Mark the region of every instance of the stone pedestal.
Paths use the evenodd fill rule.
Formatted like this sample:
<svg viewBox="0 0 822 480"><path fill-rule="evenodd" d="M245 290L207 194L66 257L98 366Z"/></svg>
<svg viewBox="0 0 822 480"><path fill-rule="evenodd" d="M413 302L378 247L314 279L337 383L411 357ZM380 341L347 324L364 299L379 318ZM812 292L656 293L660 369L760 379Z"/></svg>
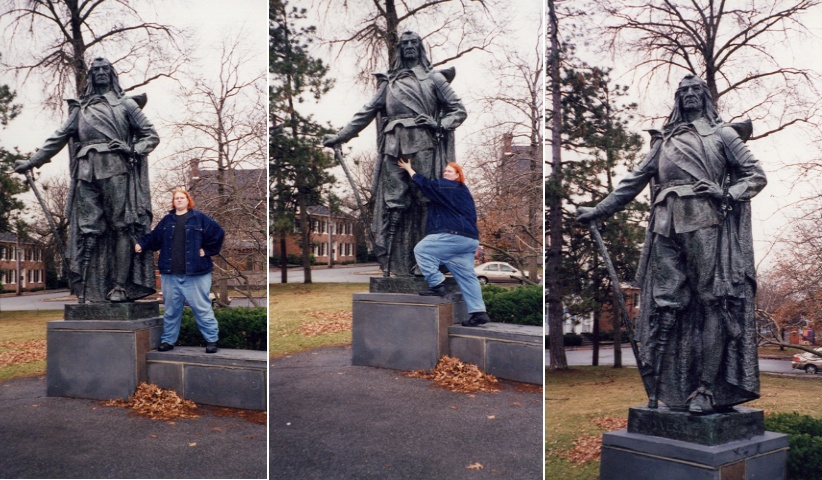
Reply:
<svg viewBox="0 0 822 480"><path fill-rule="evenodd" d="M413 278L376 280L385 288L401 288L389 283L395 279L404 284L409 283L403 288L412 289L413 293L373 293L375 281L372 277L372 292L355 294L353 300L353 321L352 336L353 364L404 370L427 370L435 367L440 357L449 353L448 327L467 318L466 308L459 292L442 297L419 296L416 291L426 288L425 280Z"/></svg>
<svg viewBox="0 0 822 480"><path fill-rule="evenodd" d="M499 378L535 384L543 384L544 364L543 328L539 326L517 325L491 322L478 328L455 325L449 327L451 357L454 356L465 362L476 364L484 372L494 375Z"/></svg>
<svg viewBox="0 0 822 480"><path fill-rule="evenodd" d="M50 321L47 326L47 395L97 399L128 398L140 383L147 380L145 357L147 352L158 347L162 330L162 319L159 315L159 305L156 301L118 304L85 304L67 305L65 309L65 320Z"/></svg>
<svg viewBox="0 0 822 480"><path fill-rule="evenodd" d="M603 434L602 454L600 476L601 480L649 480L663 478L673 480L783 480L786 476L786 463L788 448L788 435L764 431L764 418L761 410L736 407L732 412L707 415L693 415L686 412L672 411L665 408L655 409L636 407L629 410L629 425L627 429Z"/></svg>

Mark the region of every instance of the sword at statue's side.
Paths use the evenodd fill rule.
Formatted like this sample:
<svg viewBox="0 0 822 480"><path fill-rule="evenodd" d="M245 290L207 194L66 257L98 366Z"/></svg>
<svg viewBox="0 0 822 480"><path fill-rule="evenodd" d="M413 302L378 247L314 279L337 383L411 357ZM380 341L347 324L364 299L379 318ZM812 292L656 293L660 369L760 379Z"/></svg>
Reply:
<svg viewBox="0 0 822 480"><path fill-rule="evenodd" d="M26 180L34 194L40 204L55 239L57 246L57 251L63 262L63 276L68 272L68 265L62 248L66 248L57 229L53 218L35 182L30 168L25 173Z"/></svg>
<svg viewBox="0 0 822 480"><path fill-rule="evenodd" d="M634 335L634 331L627 310L620 286L619 280L609 254L606 248L599 229L597 221L596 220L589 223L589 229L608 271L614 293L614 296L619 308L620 315L627 331L629 339L636 361L638 367L642 366L639 354L638 346Z"/></svg>
<svg viewBox="0 0 822 480"><path fill-rule="evenodd" d="M359 210L361 221L363 222L365 231L367 232L372 246L375 245L375 241L373 232L371 228L371 224L369 216L361 199L358 188L348 167L344 160L340 145L338 144L333 147L335 159L342 168L348 180L351 187Z"/></svg>

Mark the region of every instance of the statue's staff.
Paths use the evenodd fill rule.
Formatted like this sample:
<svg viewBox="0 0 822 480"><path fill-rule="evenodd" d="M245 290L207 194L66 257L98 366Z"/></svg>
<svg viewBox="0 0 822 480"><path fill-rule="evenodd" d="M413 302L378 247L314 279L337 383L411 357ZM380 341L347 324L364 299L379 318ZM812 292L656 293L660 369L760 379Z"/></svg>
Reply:
<svg viewBox="0 0 822 480"><path fill-rule="evenodd" d="M57 251L63 262L63 274L61 277L68 271L68 264L61 248L65 248L62 238L57 229L53 217L44 200L35 182L30 168L25 173L26 180L40 204L50 228L54 236L57 247Z"/></svg>
<svg viewBox="0 0 822 480"><path fill-rule="evenodd" d="M596 244L608 271L611 281L615 299L619 309L620 316L629 336L629 339L638 367L641 367L642 363L640 359L638 347L634 334L633 327L630 320L620 286L619 280L609 254L606 248L600 233L597 221L591 221L589 225L592 237Z"/></svg>
<svg viewBox="0 0 822 480"><path fill-rule="evenodd" d="M335 159L342 168L350 184L357 204L361 219L368 234L371 245L375 245L374 233L371 228L371 221L360 196L359 191L351 173L343 157L340 144L336 144L334 147L334 153Z"/></svg>

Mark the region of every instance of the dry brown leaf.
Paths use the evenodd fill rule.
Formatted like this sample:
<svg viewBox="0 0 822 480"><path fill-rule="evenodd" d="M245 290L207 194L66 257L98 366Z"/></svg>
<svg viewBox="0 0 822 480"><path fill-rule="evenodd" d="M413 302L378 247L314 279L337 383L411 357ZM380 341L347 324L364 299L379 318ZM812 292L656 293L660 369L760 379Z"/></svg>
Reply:
<svg viewBox="0 0 822 480"><path fill-rule="evenodd" d="M118 399L102 402L103 406L112 406L132 409L138 415L147 417L151 419L166 421L181 418L198 418L199 416L196 404L189 400L182 399L177 393L172 390L163 389L156 385L143 382L138 387L134 395L127 400ZM175 423L170 421L168 423L172 425Z"/></svg>
<svg viewBox="0 0 822 480"><path fill-rule="evenodd" d="M46 360L46 340L30 340L32 341L20 342L9 341L0 343L0 348L4 349L8 349L0 353L0 367Z"/></svg>
<svg viewBox="0 0 822 480"><path fill-rule="evenodd" d="M189 447L193 447L197 445L196 441L188 444Z"/></svg>
<svg viewBox="0 0 822 480"><path fill-rule="evenodd" d="M491 420L495 419L495 415L491 415L487 417L490 421Z"/></svg>
<svg viewBox="0 0 822 480"><path fill-rule="evenodd" d="M599 417L591 420L594 424L606 431L610 431L622 429L627 428L628 422L627 418L623 417Z"/></svg>
<svg viewBox="0 0 822 480"><path fill-rule="evenodd" d="M428 372L420 370L406 373L408 377L429 379L444 388L457 392L496 392L501 390L498 380L492 375L483 373L476 365L465 363L454 357L443 356L435 368Z"/></svg>
<svg viewBox="0 0 822 480"><path fill-rule="evenodd" d="M467 466L466 468L469 469L480 470L484 468L482 464L478 463L474 463L472 464Z"/></svg>
<svg viewBox="0 0 822 480"><path fill-rule="evenodd" d="M307 336L315 336L342 332L351 330L352 326L352 312L347 311L341 312L311 312L307 315L322 321L312 321L302 323L297 333Z"/></svg>
<svg viewBox="0 0 822 480"><path fill-rule="evenodd" d="M591 461L595 461L600 459L601 451L601 443L602 439L601 435L588 435L577 438L574 442L574 446L572 449L558 453L558 455L564 458L569 462L579 464Z"/></svg>

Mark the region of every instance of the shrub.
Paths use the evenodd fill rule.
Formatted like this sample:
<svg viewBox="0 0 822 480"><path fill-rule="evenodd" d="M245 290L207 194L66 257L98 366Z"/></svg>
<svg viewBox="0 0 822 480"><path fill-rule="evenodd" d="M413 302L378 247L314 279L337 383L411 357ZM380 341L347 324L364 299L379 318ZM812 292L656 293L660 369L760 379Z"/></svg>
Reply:
<svg viewBox="0 0 822 480"><path fill-rule="evenodd" d="M496 322L526 325L543 325L543 290L541 286L528 286L505 288L493 285L485 285L482 290L483 299L486 305L486 310L492 321Z"/></svg>
<svg viewBox="0 0 822 480"><path fill-rule="evenodd" d="M244 307L216 309L214 311L219 327L219 341L217 345L221 348L259 350L267 350L267 309L263 307L252 308ZM197 326L190 308L184 308L178 346L205 346L205 342Z"/></svg>
<svg viewBox="0 0 822 480"><path fill-rule="evenodd" d="M782 433L789 434L789 451L787 464L789 480L795 480L817 478L822 470L822 420L805 415L800 415L796 413L774 413L765 418L765 425L767 430Z"/></svg>
<svg viewBox="0 0 822 480"><path fill-rule="evenodd" d="M580 335L575 333L567 333L563 335L564 346L568 347L572 347L581 346L584 338Z"/></svg>

